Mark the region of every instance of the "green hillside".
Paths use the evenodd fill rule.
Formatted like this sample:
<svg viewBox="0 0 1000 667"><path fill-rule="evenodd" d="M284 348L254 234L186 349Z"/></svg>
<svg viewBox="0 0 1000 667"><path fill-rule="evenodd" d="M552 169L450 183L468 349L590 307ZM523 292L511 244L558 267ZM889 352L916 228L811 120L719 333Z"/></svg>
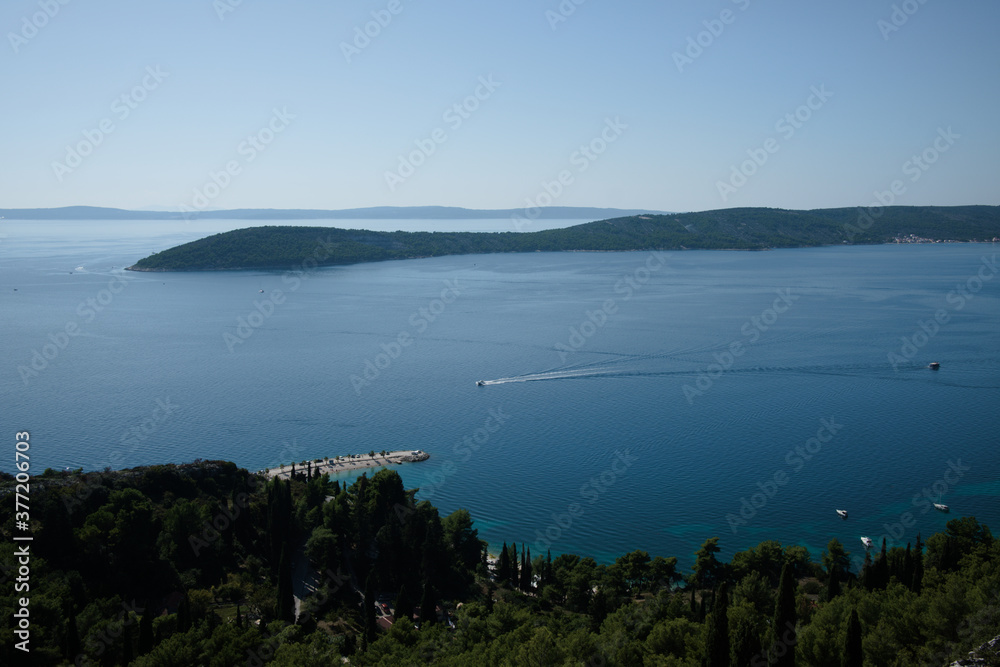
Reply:
<svg viewBox="0 0 1000 667"><path fill-rule="evenodd" d="M756 250L852 243L857 244L884 243L912 235L929 240L984 241L1000 237L1000 207L965 206L961 207L909 207L824 209L805 211L759 208L740 208L681 214L632 216L593 222L567 228L527 233L439 232L379 232L322 227L268 226L234 230L172 248L140 260L130 269L148 271L174 271L287 268L304 264L330 265L446 255L546 251L622 251L663 249L729 249Z"/></svg>

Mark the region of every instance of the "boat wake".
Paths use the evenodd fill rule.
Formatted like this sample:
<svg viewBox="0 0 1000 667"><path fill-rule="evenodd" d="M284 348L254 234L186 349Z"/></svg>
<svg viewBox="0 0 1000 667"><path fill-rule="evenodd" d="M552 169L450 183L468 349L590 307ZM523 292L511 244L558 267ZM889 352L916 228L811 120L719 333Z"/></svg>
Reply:
<svg viewBox="0 0 1000 667"><path fill-rule="evenodd" d="M481 386L485 386L521 382L526 382L575 378L581 378L594 376L611 374L616 371L610 370L574 369L576 370L570 370L550 371L496 379L492 380L483 380L476 383Z"/></svg>

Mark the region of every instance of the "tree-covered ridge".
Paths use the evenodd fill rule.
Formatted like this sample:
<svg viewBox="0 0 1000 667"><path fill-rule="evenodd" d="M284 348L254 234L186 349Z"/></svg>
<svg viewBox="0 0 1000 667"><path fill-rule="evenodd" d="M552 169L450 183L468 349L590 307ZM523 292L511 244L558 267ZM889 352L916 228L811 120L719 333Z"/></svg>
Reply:
<svg viewBox="0 0 1000 667"><path fill-rule="evenodd" d="M223 461L88 474L50 472L32 479L31 591L16 593L12 510L0 516L4 538L0 546L0 605L13 610L16 596L31 595L32 665L274 665L285 666L370 665L607 665L611 666L738 665L943 665L1000 634L1000 541L972 517L950 520L945 531L902 547L885 545L860 559L832 539L816 563L805 548L767 541L721 561L718 537L707 539L689 564L635 550L606 565L571 554L532 554L525 544L504 544L490 565L468 512L461 509L443 518L427 501L416 502L395 471L384 469L349 486L313 474L310 462L300 464L292 480L268 481ZM17 664L12 614L0 621L1 664ZM297 608L292 594L308 579L310 592ZM0 474L0 495L9 498L14 483ZM999 664L996 654L979 664Z"/></svg>
<svg viewBox="0 0 1000 667"><path fill-rule="evenodd" d="M195 270L296 268L445 255L548 251L623 251L663 249L732 249L753 250L851 243L882 243L909 236L935 240L984 241L1000 237L1000 207L980 206L950 207L896 207L873 209L853 208L800 211L759 208L740 208L670 215L643 215L599 221L566 228L534 232L379 232L321 227L271 226L242 229L218 234L150 255L129 268L137 270Z"/></svg>

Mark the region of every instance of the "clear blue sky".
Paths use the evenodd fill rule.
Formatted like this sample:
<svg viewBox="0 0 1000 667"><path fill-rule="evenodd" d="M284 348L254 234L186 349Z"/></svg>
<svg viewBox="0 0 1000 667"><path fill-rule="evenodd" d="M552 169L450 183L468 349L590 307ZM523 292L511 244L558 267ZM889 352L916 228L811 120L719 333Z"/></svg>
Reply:
<svg viewBox="0 0 1000 667"><path fill-rule="evenodd" d="M473 2L414 0L241 0L6 0L0 7L4 131L0 155L0 207L49 207L79 204L131 208L335 208L420 205L515 208L545 192L541 182L568 176L552 204L688 211L741 206L812 208L868 204L897 179L904 185L895 203L907 205L1000 204L1000 66L1000 4L992 0L895 0L913 12L890 32L894 2L887 0L585 1L558 24L559 0ZM381 10L392 18L349 62L342 49ZM390 187L386 178L417 145L435 146L413 173ZM799 128L775 123L808 102L814 85L833 93L825 102L816 97ZM768 158L745 181L731 181L732 168L749 159L747 150ZM483 100L464 118L447 111L478 90ZM679 67L676 59L699 34L705 48ZM577 152L583 144L602 148L601 132L613 140L595 160ZM253 134L269 140L269 123L280 129L261 152L244 142ZM239 171L215 188L209 173L222 171L231 160ZM927 149L934 164L906 164ZM142 101L115 102L138 86ZM67 163L68 145L90 153ZM94 139L102 121L114 129L97 143ZM480 76L500 84L493 91L480 86ZM728 9L728 23L706 25ZM718 182L740 185L722 196ZM294 119L274 119L274 109L294 115ZM952 138L934 141L950 126ZM167 74L159 82L146 68Z"/></svg>

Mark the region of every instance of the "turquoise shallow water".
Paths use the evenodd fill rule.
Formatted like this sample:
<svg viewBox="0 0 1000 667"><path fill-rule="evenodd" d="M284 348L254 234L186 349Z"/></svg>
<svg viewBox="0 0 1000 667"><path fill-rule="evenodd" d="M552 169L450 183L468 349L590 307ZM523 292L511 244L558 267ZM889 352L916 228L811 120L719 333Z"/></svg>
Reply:
<svg viewBox="0 0 1000 667"><path fill-rule="evenodd" d="M949 517L973 515L1000 530L1000 456L997 445L1000 386L1000 277L976 283L997 248L986 245L840 247L762 252L583 253L465 256L360 265L293 274L277 272L126 274L120 268L157 249L219 230L164 223L6 223L0 247L1 433L30 430L34 469L65 466L92 469L222 457L254 470L287 461L385 449L424 449L431 460L398 468L405 482L446 512L467 506L484 538L609 558L637 548L687 561L705 538L717 535L726 554L769 538L802 544L818 553L833 536L857 553L861 534L908 541L941 529ZM952 506L951 516L927 509L929 496ZM12 456L0 458L0 470L13 471ZM850 520L837 519L835 508L849 509ZM891 364L893 352L913 362Z"/></svg>

